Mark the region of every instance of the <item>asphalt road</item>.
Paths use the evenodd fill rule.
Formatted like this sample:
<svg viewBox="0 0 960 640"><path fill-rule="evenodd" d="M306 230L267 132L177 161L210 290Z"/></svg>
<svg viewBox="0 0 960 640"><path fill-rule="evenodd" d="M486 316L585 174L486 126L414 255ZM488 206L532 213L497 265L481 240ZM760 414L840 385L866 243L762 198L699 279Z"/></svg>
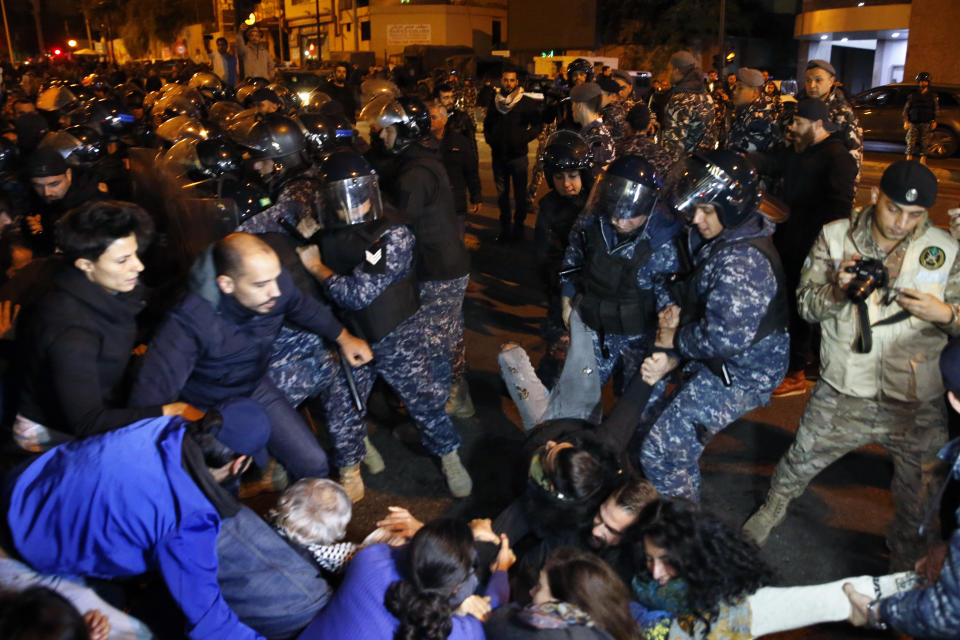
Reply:
<svg viewBox="0 0 960 640"><path fill-rule="evenodd" d="M470 386L477 409L475 418L455 421L463 436L462 454L475 482L474 496L457 502L448 498L438 466L418 445L406 445L392 435L387 419L370 420L371 436L386 460L387 470L377 476L366 476L367 497L355 507L350 538L360 540L392 503L405 506L423 520L445 513L492 517L510 500L509 479L518 462L516 453L522 437L520 422L497 372L496 357L501 343L514 340L528 349L535 364L543 351L538 333L546 302L533 269L532 217L527 219L528 237L526 243L503 246L493 242L498 229L494 190L487 146L480 140L483 212L469 219L468 243L472 256L472 275L465 305ZM889 489L893 466L880 448L872 447L855 452L827 469L791 507L787 521L772 534L763 555L778 571L780 585L813 584L853 575L886 573L887 560L882 533L892 520L893 507ZM808 396L777 399L728 427L708 445L703 460L703 503L736 524L744 521L764 495L773 467L789 445ZM934 222L946 226L946 210L960 202L960 160L931 162L941 181L941 192L933 212ZM901 157L895 154L867 153L857 202L866 202L885 165ZM832 624L781 635L777 638L879 638L874 632L857 631L845 624Z"/></svg>

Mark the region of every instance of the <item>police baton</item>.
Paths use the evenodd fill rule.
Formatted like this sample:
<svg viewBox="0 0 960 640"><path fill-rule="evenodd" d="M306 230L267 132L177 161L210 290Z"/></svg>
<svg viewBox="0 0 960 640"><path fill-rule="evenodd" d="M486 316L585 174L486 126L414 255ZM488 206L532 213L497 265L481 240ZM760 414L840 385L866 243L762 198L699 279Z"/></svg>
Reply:
<svg viewBox="0 0 960 640"><path fill-rule="evenodd" d="M341 367L346 379L348 387L355 410L362 415L365 407L363 400L360 397L356 384L351 365L345 355L342 348L338 347Z"/></svg>

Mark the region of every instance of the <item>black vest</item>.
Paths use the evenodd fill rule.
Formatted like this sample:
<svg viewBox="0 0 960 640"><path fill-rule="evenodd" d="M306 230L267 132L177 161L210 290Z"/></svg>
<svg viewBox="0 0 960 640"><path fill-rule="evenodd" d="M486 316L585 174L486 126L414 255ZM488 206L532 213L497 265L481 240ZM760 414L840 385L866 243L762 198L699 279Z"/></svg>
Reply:
<svg viewBox="0 0 960 640"><path fill-rule="evenodd" d="M357 310L338 309L338 315L351 332L371 343L375 343L387 335L419 309L419 302L417 285L411 268L406 276L390 285L365 308ZM340 276L350 274L357 266L365 261L365 252L378 242L382 233L395 224L385 219L322 232L319 244L323 263ZM382 247L385 255L380 259L386 260L386 247Z"/></svg>
<svg viewBox="0 0 960 640"><path fill-rule="evenodd" d="M909 97L909 106L907 112L907 118L910 123L927 123L935 119L935 105L936 93L931 89L925 92L916 89Z"/></svg>
<svg viewBox="0 0 960 640"><path fill-rule="evenodd" d="M769 303L753 340L751 346L777 330L786 330L789 321L785 277L780 258L770 237L755 237L722 242L707 259L697 265L693 266L685 236L681 235L676 240L682 273L677 275L673 281L671 291L681 308L680 326L697 321L704 317L706 309L706 300L701 298L697 289L697 283L705 266L728 248L740 244L748 244L761 251L771 265L777 284L776 293Z"/></svg>
<svg viewBox="0 0 960 640"><path fill-rule="evenodd" d="M599 220L585 230L584 239L585 252L583 278L584 293L578 307L580 315L586 325L595 331L610 334L634 335L656 326L656 299L652 289L640 289L637 285L637 271L646 264L652 254L648 240L638 242L631 260L607 252Z"/></svg>

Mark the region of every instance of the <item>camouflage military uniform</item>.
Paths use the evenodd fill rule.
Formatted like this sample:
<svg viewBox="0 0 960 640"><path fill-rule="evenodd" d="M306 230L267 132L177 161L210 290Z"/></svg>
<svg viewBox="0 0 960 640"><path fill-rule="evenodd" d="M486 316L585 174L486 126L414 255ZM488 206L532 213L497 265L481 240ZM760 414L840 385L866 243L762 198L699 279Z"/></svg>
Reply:
<svg viewBox="0 0 960 640"><path fill-rule="evenodd" d="M447 385L448 390L451 383L458 384L465 380L467 373L467 363L465 353L463 303L470 275L466 275L453 280L420 281L420 292L421 312L426 320L425 334L431 344L436 378Z"/></svg>
<svg viewBox="0 0 960 640"><path fill-rule="evenodd" d="M307 175L299 175L288 182L283 186L273 205L267 209L253 216L240 225L237 230L254 234L277 232L282 233L290 233L280 223L280 219L285 220L294 226L306 217L312 216L316 219L320 220L319 201L316 195L318 188L316 182Z"/></svg>
<svg viewBox="0 0 960 640"><path fill-rule="evenodd" d="M781 142L782 136L777 120L776 110L772 108L770 101L761 96L749 104L736 107L730 120L726 138L726 148L732 151L744 153L751 152L761 152L774 149Z"/></svg>
<svg viewBox="0 0 960 640"><path fill-rule="evenodd" d="M928 503L927 486L932 479L931 468L946 437L946 415L942 395L930 400L905 401L880 394L876 397L856 397L839 391L822 378L815 388L799 424L795 440L778 464L771 478L771 492L789 499L800 496L815 476L844 455L866 444L879 443L890 452L894 461L894 475L891 488L896 509L895 521L887 536L892 569L909 569L925 550L925 542L917 533ZM836 258L832 253L822 230L805 263L798 292L798 300L804 320L825 322L839 314L848 303L835 295ZM877 246L871 235L872 206L855 215L849 235L864 257L883 259L894 283L912 241L902 241L888 256ZM907 362L905 358L936 358L938 353L909 355L892 340L886 347L873 346L889 354L883 366L897 369L916 367L914 360ZM960 302L960 260L956 260L950 268L943 299L957 309ZM823 361L854 357L854 353L828 353L829 327L824 326ZM940 329L954 336L960 331L957 321ZM931 226L927 219L913 232L916 239ZM846 220L830 224L848 224Z"/></svg>
<svg viewBox="0 0 960 640"><path fill-rule="evenodd" d="M839 130L838 134L843 141L845 146L857 162L858 172L858 180L862 163L863 151L863 133L855 113L840 91L834 87L824 101L829 107L831 121L838 126Z"/></svg>
<svg viewBox="0 0 960 640"><path fill-rule="evenodd" d="M653 165L661 179L664 179L675 161L667 150L656 144L643 133L637 133L619 142L616 146L616 156L621 157L629 155L636 155L642 157Z"/></svg>
<svg viewBox="0 0 960 640"><path fill-rule="evenodd" d="M461 438L444 410L449 393L449 382L438 378L433 363L435 344L423 339L427 329L428 309L426 304L384 337L370 345L375 358L369 364L352 369L361 399L366 400L378 374L395 390L419 428L423 445L433 455L442 456L459 448ZM397 225L391 227L380 236L386 240L386 266L383 274L367 273L360 264L350 275L333 275L324 282L325 291L336 306L349 309L362 309L371 303L391 284L405 277L413 265L415 240L413 234L404 226ZM343 416L344 420L329 427L334 446L334 462L339 468L358 464L366 454L363 441L366 431L364 416L352 410L352 402L345 383L333 389L325 400L328 414Z"/></svg>
<svg viewBox="0 0 960 640"><path fill-rule="evenodd" d="M681 381L667 393L668 376L656 384L631 447L632 456L662 495L696 501L699 497L701 477L698 461L707 442L727 425L758 406L768 404L772 392L781 382L786 372L789 356L789 336L785 330L775 330L757 342L752 343L777 288L773 267L762 251L746 243L719 249L724 257L709 260L725 241L773 235L773 224L756 215L736 229L726 229L713 242L703 243L695 229L689 233L701 243L694 247L693 258L695 264L706 262L696 281L697 291L705 300L705 314L698 320L680 327L675 336L675 349L683 360ZM707 367L706 360L723 357L732 382L729 387Z"/></svg>
<svg viewBox="0 0 960 640"><path fill-rule="evenodd" d="M586 126L581 133L591 151L592 159L592 165L595 171L598 171L615 159L616 153L613 139L609 130L602 119L597 119Z"/></svg>
<svg viewBox="0 0 960 640"><path fill-rule="evenodd" d="M696 86L689 86L678 85L665 106L661 140L664 147L674 159L697 150L710 150L715 148L717 139L716 109L713 100L699 81Z"/></svg>
<svg viewBox="0 0 960 640"><path fill-rule="evenodd" d="M906 144L906 156L916 155L925 156L930 147L932 130L931 125L939 118L939 99L935 91L929 90L930 99L925 101L926 113L912 113L915 117L911 118L912 108L916 102L924 98L923 94L917 89L907 97L902 113L904 121L908 124L905 140Z"/></svg>
<svg viewBox="0 0 960 640"><path fill-rule="evenodd" d="M720 84L718 83L710 94L716 109L716 116L715 121L718 134L718 143L720 148L726 148L726 136L729 125L729 121L731 109L731 102L729 97Z"/></svg>
<svg viewBox="0 0 960 640"><path fill-rule="evenodd" d="M545 178L543 168L542 157L546 143L549 138L556 130L556 121L545 123L538 137L537 152L536 151L535 161L527 191L527 211L536 211L534 204L537 194Z"/></svg>
<svg viewBox="0 0 960 640"><path fill-rule="evenodd" d="M604 125L608 128L612 137L616 143L624 138L626 134L626 115L628 110L623 102L615 101L609 103L602 107L599 115L602 117Z"/></svg>

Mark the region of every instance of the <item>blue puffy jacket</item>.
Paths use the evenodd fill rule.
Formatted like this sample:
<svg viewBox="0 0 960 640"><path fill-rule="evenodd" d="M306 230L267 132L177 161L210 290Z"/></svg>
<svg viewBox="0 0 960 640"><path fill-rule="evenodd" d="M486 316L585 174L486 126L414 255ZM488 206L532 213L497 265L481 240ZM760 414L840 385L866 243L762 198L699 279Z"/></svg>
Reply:
<svg viewBox="0 0 960 640"><path fill-rule="evenodd" d="M269 313L260 314L243 307L231 296L222 295L216 285L213 266L208 252L192 273L190 292L178 305L171 309L152 340L130 396L130 406L152 406L182 400L201 408L208 408L227 398L249 396L266 375L274 341L287 320L332 342L344 329L327 306L298 289L287 270L283 270L278 280L281 296Z"/></svg>

